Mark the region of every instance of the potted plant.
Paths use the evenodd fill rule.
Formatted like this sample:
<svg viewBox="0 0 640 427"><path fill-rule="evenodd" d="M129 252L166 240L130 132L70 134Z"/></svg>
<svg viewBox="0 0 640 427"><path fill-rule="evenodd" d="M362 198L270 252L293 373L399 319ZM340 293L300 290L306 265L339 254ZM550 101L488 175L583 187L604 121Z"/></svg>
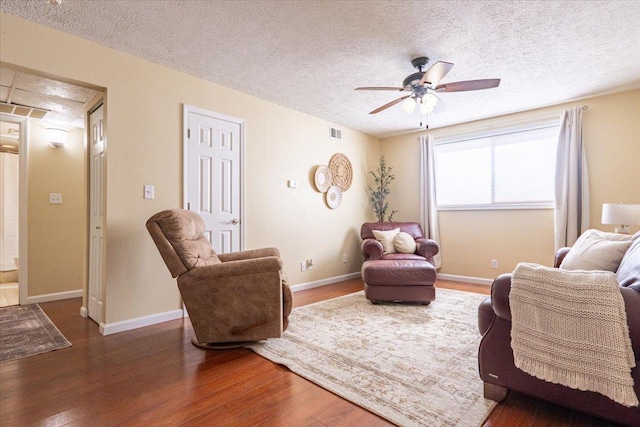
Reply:
<svg viewBox="0 0 640 427"><path fill-rule="evenodd" d="M380 156L378 167L375 171L368 172L374 177L374 189L368 184L368 189L370 192L370 202L379 222L385 222L385 217L389 207L386 199L390 192L390 184L395 179L395 175L391 174L393 168L386 165L385 156ZM397 210L392 210L387 218L387 222L393 222L393 217Z"/></svg>

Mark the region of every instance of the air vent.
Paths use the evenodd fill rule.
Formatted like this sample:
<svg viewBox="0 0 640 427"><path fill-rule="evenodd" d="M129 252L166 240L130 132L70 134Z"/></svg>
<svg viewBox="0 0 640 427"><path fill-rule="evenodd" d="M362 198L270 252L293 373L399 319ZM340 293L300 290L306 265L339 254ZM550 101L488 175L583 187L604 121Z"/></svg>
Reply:
<svg viewBox="0 0 640 427"><path fill-rule="evenodd" d="M49 111L31 107L5 103L6 102L0 102L0 112L2 113L14 115L22 117L26 117L36 119L42 119L46 116Z"/></svg>
<svg viewBox="0 0 640 427"><path fill-rule="evenodd" d="M330 129L330 134L331 138L339 140L342 140L342 131L343 130L332 127Z"/></svg>

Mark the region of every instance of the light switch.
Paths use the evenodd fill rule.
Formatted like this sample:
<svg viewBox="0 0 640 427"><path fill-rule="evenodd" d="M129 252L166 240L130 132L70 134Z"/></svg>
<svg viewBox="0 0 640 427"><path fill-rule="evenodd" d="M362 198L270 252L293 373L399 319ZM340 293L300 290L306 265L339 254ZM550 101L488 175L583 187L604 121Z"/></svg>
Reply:
<svg viewBox="0 0 640 427"><path fill-rule="evenodd" d="M56 193L50 193L50 204L62 204L62 194Z"/></svg>
<svg viewBox="0 0 640 427"><path fill-rule="evenodd" d="M144 185L144 199L154 199L154 186L152 185Z"/></svg>
<svg viewBox="0 0 640 427"><path fill-rule="evenodd" d="M297 188L297 184L298 185L297 181L292 180L288 180L287 182L287 186L290 188Z"/></svg>

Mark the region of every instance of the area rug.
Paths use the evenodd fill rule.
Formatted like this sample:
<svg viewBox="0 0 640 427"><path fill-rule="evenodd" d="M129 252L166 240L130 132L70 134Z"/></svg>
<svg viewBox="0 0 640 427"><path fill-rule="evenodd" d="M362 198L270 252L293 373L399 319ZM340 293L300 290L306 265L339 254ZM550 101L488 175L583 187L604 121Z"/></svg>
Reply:
<svg viewBox="0 0 640 427"><path fill-rule="evenodd" d="M60 332L37 304L15 306L0 308L0 362L4 362L51 351L72 346L71 344Z"/></svg>
<svg viewBox="0 0 640 427"><path fill-rule="evenodd" d="M477 355L480 338L477 328L477 308L485 295L437 288L437 298L428 306L392 303L375 305L366 300L362 291L338 298L294 309L290 317L289 327L282 337L248 345L252 350L270 360L286 366L295 373L340 396L400 426L464 426L475 427L481 425L495 406L495 402L483 398L483 385L478 373Z"/></svg>

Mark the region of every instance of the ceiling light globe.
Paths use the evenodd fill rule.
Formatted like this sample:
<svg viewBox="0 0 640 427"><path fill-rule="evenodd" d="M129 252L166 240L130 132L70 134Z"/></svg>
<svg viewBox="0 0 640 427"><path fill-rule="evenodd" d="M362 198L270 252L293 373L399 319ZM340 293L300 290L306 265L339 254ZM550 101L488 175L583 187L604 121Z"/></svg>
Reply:
<svg viewBox="0 0 640 427"><path fill-rule="evenodd" d="M422 102L423 104L432 108L437 104L438 100L438 98L434 95L430 93L428 93L423 97Z"/></svg>
<svg viewBox="0 0 640 427"><path fill-rule="evenodd" d="M420 106L420 110L422 114L428 114L432 112L433 112L433 106L425 105L426 104L421 104Z"/></svg>
<svg viewBox="0 0 640 427"><path fill-rule="evenodd" d="M401 107L407 114L411 114L414 110L416 105L416 101L413 97L409 97L402 103Z"/></svg>

